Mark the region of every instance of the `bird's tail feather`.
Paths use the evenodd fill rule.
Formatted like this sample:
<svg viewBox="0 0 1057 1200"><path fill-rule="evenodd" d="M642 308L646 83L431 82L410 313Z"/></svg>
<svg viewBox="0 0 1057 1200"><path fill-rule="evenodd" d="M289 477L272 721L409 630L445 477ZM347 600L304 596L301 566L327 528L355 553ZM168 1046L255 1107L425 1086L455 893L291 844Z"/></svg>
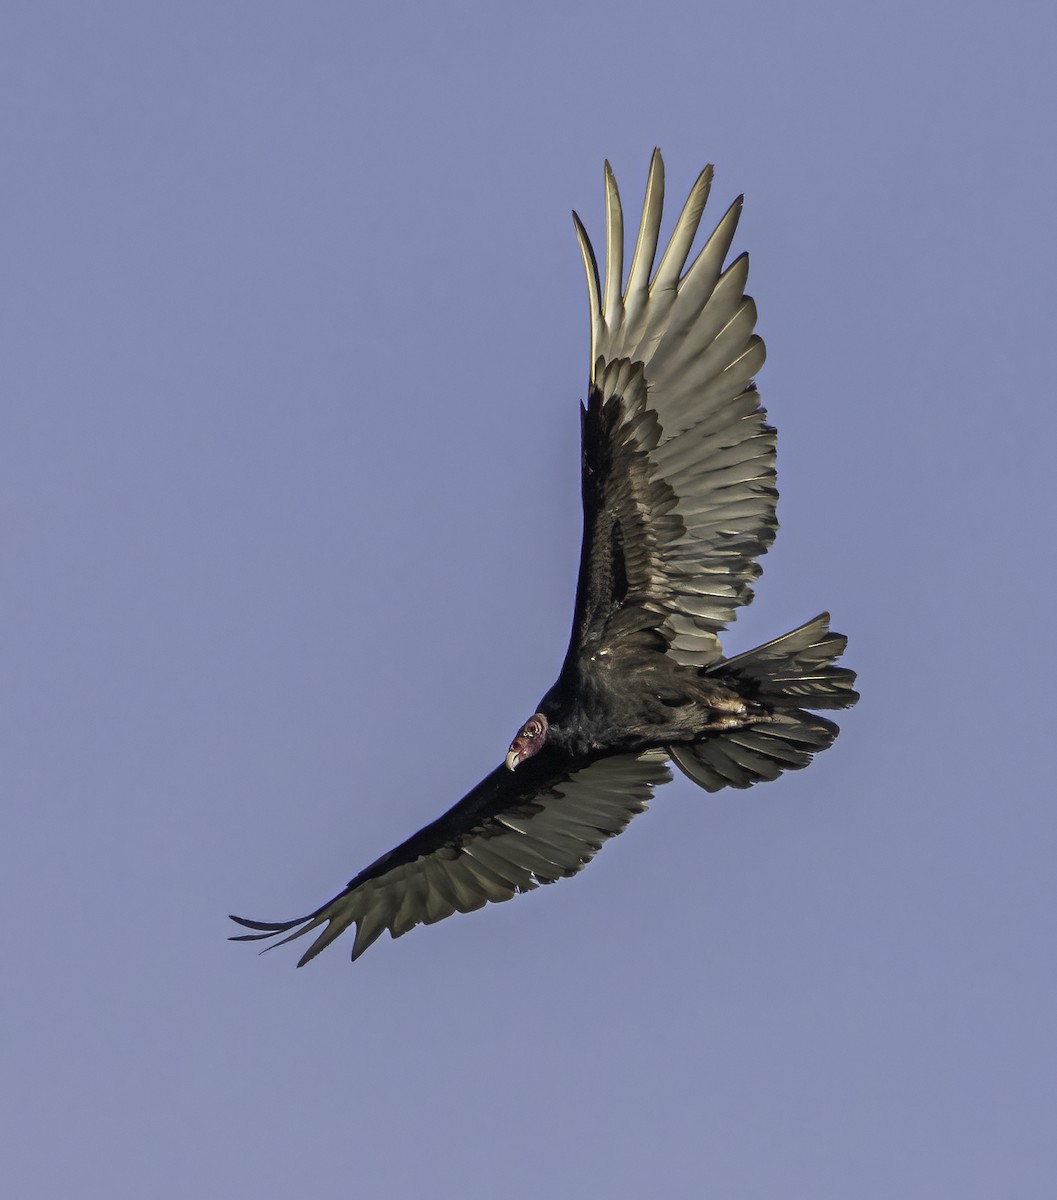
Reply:
<svg viewBox="0 0 1057 1200"><path fill-rule="evenodd" d="M739 691L763 704L770 712L766 720L719 734L712 734L693 744L669 747L672 761L690 778L710 792L729 786L746 788L759 781L774 779L785 770L802 768L810 762L813 754L831 745L840 730L836 724L805 709L832 709L850 707L859 697L854 690L855 672L834 664L846 647L847 638L829 631L829 615L825 613L788 634L716 665L711 672L737 681Z"/></svg>

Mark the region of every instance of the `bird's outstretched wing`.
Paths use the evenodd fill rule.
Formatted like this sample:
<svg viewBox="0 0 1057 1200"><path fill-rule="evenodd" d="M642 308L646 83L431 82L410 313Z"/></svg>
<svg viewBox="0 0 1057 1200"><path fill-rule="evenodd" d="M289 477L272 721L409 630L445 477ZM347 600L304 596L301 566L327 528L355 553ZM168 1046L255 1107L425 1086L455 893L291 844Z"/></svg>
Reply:
<svg viewBox="0 0 1057 1200"><path fill-rule="evenodd" d="M655 787L671 779L664 750L608 756L584 765L555 770L547 753L530 760L514 773L499 767L445 814L357 875L340 894L306 917L271 924L232 917L238 924L257 932L236 936L231 940L255 940L282 936L277 946L323 927L297 965L304 965L354 923L357 929L351 955L354 961L387 929L395 939L419 924L431 924L457 912L468 912L576 873L595 856L604 841L622 831L633 816L645 809Z"/></svg>
<svg viewBox="0 0 1057 1200"><path fill-rule="evenodd" d="M764 343L754 332L756 308L744 291L749 266L746 254L724 267L741 209L741 197L730 207L689 268L685 269L711 185L712 168L706 168L695 183L656 271L653 266L659 240L664 190L663 161L654 151L631 269L623 285L623 213L613 173L606 163L607 241L604 288L591 243L578 217L574 218L586 269L591 317L591 385L583 422L585 531L570 659L618 649L630 638L660 635L668 654L684 665L709 665L721 656L717 634L752 597L751 584L761 571L757 562L776 533L775 438L752 380L764 361Z"/></svg>

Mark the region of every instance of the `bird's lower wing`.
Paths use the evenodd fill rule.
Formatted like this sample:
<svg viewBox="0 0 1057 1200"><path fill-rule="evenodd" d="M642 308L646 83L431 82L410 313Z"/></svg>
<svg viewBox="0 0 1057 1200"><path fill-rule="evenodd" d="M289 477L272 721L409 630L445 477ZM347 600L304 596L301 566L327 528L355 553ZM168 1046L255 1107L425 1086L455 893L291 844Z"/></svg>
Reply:
<svg viewBox="0 0 1057 1200"><path fill-rule="evenodd" d="M297 965L303 966L351 926L357 927L351 955L354 961L387 930L397 938L419 924L430 924L459 912L468 912L577 873L593 858L605 840L621 832L634 815L644 810L655 787L671 779L664 750L611 756L548 776L544 752L513 773L499 767L451 810L359 874L338 896L307 916L284 922L259 922L232 916L233 921L255 932L232 938L246 941L280 937L273 945L281 945L323 927Z"/></svg>

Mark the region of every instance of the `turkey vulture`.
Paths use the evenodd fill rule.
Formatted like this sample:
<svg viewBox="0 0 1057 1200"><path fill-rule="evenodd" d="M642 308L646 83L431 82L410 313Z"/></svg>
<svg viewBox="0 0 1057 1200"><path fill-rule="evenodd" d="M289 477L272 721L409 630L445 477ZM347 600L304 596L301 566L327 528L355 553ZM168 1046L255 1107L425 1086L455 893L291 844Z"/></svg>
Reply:
<svg viewBox="0 0 1057 1200"><path fill-rule="evenodd" d="M624 285L624 218L614 175L605 164L607 235L604 287L587 232L573 213L587 278L591 336L588 401L581 406L583 542L570 644L558 678L512 741L505 760L450 810L355 876L343 891L306 917L271 923L232 918L253 932L232 940L280 938L276 946L315 931L300 967L355 924L354 961L386 930L393 936L575 874L647 804L655 787L671 779L669 761L707 791L750 785L805 766L838 735L838 725L810 710L847 708L857 700L852 671L835 665L847 638L830 631L827 613L758 648L725 659L717 635L752 597L751 585L776 532L775 437L753 381L765 355L752 299L745 295L747 254L723 268L743 204L739 196L685 271L710 188L712 167L701 171L655 272L664 190L663 161L654 151L632 262Z"/></svg>

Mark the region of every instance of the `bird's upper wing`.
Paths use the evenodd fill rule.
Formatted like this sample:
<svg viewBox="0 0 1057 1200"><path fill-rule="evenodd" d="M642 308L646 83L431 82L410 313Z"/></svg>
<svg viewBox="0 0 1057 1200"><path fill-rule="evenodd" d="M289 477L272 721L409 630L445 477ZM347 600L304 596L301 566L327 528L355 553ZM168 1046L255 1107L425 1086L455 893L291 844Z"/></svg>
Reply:
<svg viewBox="0 0 1057 1200"><path fill-rule="evenodd" d="M717 634L752 597L750 583L760 574L757 558L767 550L776 533L775 437L752 381L764 360L764 343L754 332L756 308L744 291L749 263L745 254L723 269L741 209L741 198L730 207L689 268L684 271L708 195L713 171L706 167L692 189L656 272L653 267L659 239L664 185L662 156L654 151L631 269L623 287L624 220L615 178L606 163L607 243L604 289L591 243L578 217L574 218L586 269L591 316L591 388L583 427L585 530L571 656L617 647L647 627L664 639L668 654L686 665L706 665L721 656Z"/></svg>
<svg viewBox="0 0 1057 1200"><path fill-rule="evenodd" d="M285 922L269 923L231 918L255 932L231 940L253 940L284 935L277 946L324 926L297 965L304 965L354 923L357 929L351 955L354 961L387 929L396 938L419 924L431 924L457 912L468 912L575 873L591 860L605 840L621 832L633 816L645 809L655 787L671 779L664 751L616 755L556 770L546 749L513 772L499 767L445 814L357 875L341 893L310 915Z"/></svg>

